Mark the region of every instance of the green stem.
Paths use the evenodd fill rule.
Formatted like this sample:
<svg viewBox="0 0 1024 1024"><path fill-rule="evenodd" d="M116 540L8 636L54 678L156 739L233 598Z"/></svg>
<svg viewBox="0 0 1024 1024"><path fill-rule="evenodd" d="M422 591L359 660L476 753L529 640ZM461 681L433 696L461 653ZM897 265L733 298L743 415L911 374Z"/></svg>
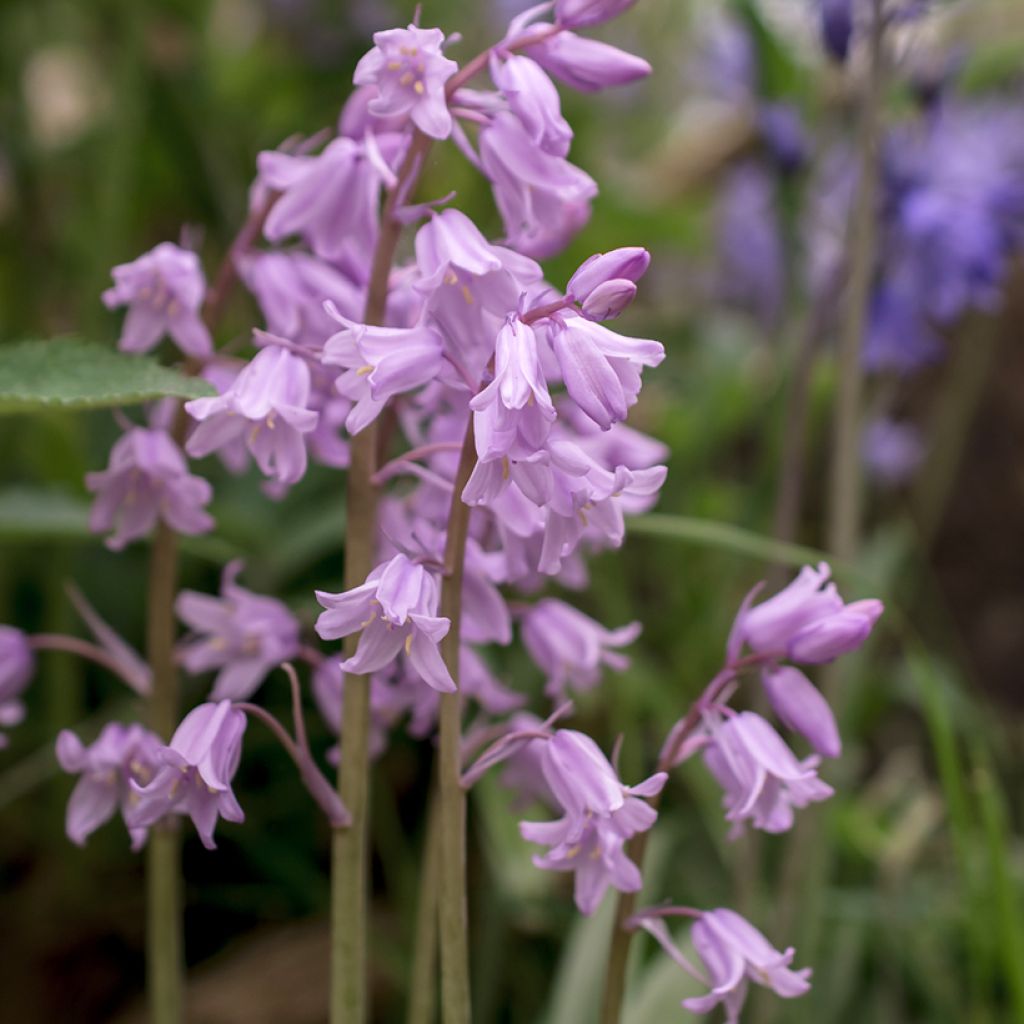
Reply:
<svg viewBox="0 0 1024 1024"><path fill-rule="evenodd" d="M184 1018L184 977L180 835L174 821L168 820L153 827L147 847L146 881L147 895L147 984L151 1024L181 1024ZM147 652L153 675L153 687L150 707L151 727L165 740L169 739L177 724L179 705L179 682L174 656L175 629L173 607L177 587L178 565L177 536L162 522L157 528L152 547L147 602Z"/></svg>
<svg viewBox="0 0 1024 1024"><path fill-rule="evenodd" d="M438 934L438 905L437 896L441 833L438 800L432 797L428 810L426 835L416 914L413 957L406 1024L433 1024L436 1013L436 973Z"/></svg>
<svg viewBox="0 0 1024 1024"><path fill-rule="evenodd" d="M351 815L351 826L335 831L332 838L331 963L330 1024L363 1024L367 1019L367 916L368 898L370 678L348 674L344 680L341 749L338 782L340 797ZM346 489L347 517L344 582L346 591L362 584L374 565L376 542L376 488L373 481L378 461L378 428L373 423L351 440L351 458ZM398 174L398 183L385 201L379 237L373 254L364 320L367 325L382 325L385 321L390 273L401 231L401 223L393 216L398 196L411 194L430 145L430 139L417 132ZM345 654L351 657L358 643L359 633L345 639Z"/></svg>
<svg viewBox="0 0 1024 1024"><path fill-rule="evenodd" d="M442 1024L470 1024L468 917L466 887L466 795L461 783L461 694L457 691L440 695L440 741L438 771L441 830L439 878L439 925L441 960ZM471 508L460 499L476 460L472 417L466 434L455 480L445 548L445 577L442 585L440 614L451 621L450 630L441 643L442 657L457 686L459 678L460 630L464 561Z"/></svg>

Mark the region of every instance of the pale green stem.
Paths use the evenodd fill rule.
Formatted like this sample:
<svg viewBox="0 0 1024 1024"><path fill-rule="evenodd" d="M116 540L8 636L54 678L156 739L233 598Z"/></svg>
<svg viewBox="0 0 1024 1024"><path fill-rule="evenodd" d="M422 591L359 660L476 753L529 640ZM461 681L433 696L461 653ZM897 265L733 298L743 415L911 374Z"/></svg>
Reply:
<svg viewBox="0 0 1024 1024"><path fill-rule="evenodd" d="M152 827L147 847L146 881L147 897L147 987L151 1024L180 1024L184 1019L184 976L180 836L175 819L171 818ZM177 587L178 565L177 536L162 522L157 528L152 547L147 602L147 656L154 675L149 717L154 731L168 741L177 724L179 708L179 681L174 656L175 629L173 608Z"/></svg>
<svg viewBox="0 0 1024 1024"><path fill-rule="evenodd" d="M466 795L461 783L462 769L461 734L461 692L441 694L440 705L440 738L438 772L441 830L439 877L439 926L441 961L441 1000L443 1024L471 1024L470 1004L468 922L466 883ZM460 499L476 460L472 419L470 419L455 480L445 548L445 576L442 586L440 614L451 621L450 629L440 645L443 659L457 686L459 681L460 629L465 550L471 509Z"/></svg>
<svg viewBox="0 0 1024 1024"><path fill-rule="evenodd" d="M441 834L438 802L436 796L430 800L427 818L427 826L416 913L412 970L410 978L406 1024L435 1024L437 989L436 982L438 933L438 902L437 897Z"/></svg>

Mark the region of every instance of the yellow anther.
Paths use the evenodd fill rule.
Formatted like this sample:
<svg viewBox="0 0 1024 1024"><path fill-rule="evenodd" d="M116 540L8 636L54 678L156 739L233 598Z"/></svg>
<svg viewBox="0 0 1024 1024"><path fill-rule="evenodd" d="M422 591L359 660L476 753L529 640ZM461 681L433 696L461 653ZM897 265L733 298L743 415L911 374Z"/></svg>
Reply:
<svg viewBox="0 0 1024 1024"><path fill-rule="evenodd" d="M506 456L502 458L502 479L506 481L510 478L510 465L508 457Z"/></svg>
<svg viewBox="0 0 1024 1024"><path fill-rule="evenodd" d="M420 80L417 80L414 85L413 88L417 95L423 95L425 91L424 83Z"/></svg>
<svg viewBox="0 0 1024 1024"><path fill-rule="evenodd" d="M364 376L372 372L374 367L368 364L361 367L356 371L358 376Z"/></svg>
<svg viewBox="0 0 1024 1024"><path fill-rule="evenodd" d="M467 285L463 284L461 287L461 293L465 301L468 305L472 305L474 303L474 299Z"/></svg>
<svg viewBox="0 0 1024 1024"><path fill-rule="evenodd" d="M578 856L581 851L581 846L577 844L571 847L566 853L567 859L572 859Z"/></svg>
<svg viewBox="0 0 1024 1024"><path fill-rule="evenodd" d="M402 66L402 63L398 61L391 61L386 64L387 70L394 71L400 70Z"/></svg>
<svg viewBox="0 0 1024 1024"><path fill-rule="evenodd" d="M411 649L413 638L412 632L406 638L404 646L406 655L411 657Z"/></svg>
<svg viewBox="0 0 1024 1024"><path fill-rule="evenodd" d="M413 73L410 71L406 71L399 79L399 84L403 86L407 86L413 81L414 77Z"/></svg>

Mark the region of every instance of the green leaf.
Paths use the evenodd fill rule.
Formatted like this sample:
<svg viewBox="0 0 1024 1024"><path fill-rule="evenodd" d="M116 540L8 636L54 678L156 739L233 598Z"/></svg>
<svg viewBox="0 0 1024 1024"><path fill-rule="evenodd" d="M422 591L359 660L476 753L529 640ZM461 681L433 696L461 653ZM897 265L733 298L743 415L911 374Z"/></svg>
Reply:
<svg viewBox="0 0 1024 1024"><path fill-rule="evenodd" d="M779 541L729 524L714 520L665 514L651 514L630 518L626 529L632 534L669 538L706 547L715 548L769 562L796 566L828 559L828 555L817 549Z"/></svg>
<svg viewBox="0 0 1024 1024"><path fill-rule="evenodd" d="M66 491L46 488L12 487L0 492L0 541L28 542L35 541L77 540L89 538L89 505L87 501Z"/></svg>
<svg viewBox="0 0 1024 1024"><path fill-rule="evenodd" d="M148 357L125 354L95 343L71 338L62 338L45 341L29 341L0 346L0 414L41 411L49 409L91 409L135 404L163 397L194 398L216 394L207 382L163 366Z"/></svg>

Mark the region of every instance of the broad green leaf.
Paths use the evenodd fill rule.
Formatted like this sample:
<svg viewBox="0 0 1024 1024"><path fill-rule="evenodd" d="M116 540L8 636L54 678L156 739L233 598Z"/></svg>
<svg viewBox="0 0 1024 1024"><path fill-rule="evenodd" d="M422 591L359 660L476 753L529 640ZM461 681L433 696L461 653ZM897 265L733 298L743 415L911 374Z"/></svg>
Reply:
<svg viewBox="0 0 1024 1024"><path fill-rule="evenodd" d="M46 541L87 539L90 535L88 524L89 504L82 498L63 490L25 486L8 488L0 492L0 541Z"/></svg>
<svg viewBox="0 0 1024 1024"><path fill-rule="evenodd" d="M163 366L148 357L125 354L101 345L72 338L61 338L45 341L28 341L0 346L0 414L61 409L88 409L130 405L164 397L195 398L215 394L214 389L206 382Z"/></svg>

